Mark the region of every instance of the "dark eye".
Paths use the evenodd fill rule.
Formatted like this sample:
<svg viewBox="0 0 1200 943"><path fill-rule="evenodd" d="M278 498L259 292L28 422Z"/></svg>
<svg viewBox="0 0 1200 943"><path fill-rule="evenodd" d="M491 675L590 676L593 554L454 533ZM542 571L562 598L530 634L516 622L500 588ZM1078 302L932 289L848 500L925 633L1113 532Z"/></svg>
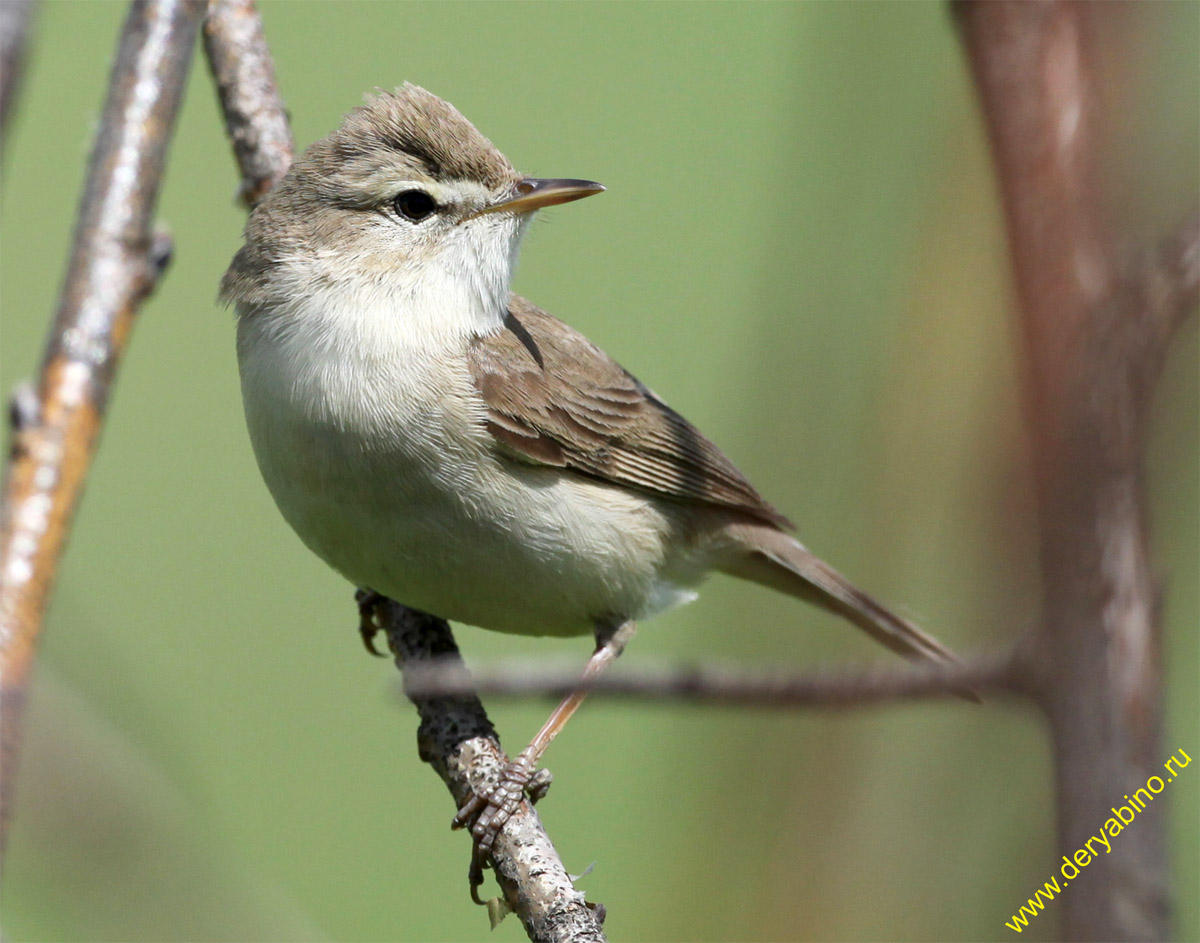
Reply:
<svg viewBox="0 0 1200 943"><path fill-rule="evenodd" d="M428 217L437 211L438 207L434 199L424 191L416 189L400 192L394 199L393 206L397 214L413 222L418 222Z"/></svg>

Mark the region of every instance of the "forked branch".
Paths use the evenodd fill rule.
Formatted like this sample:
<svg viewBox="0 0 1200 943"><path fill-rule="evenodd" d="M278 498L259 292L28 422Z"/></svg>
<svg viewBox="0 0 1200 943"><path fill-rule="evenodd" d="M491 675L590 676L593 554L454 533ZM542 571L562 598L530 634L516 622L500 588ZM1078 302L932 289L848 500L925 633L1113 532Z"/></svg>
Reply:
<svg viewBox="0 0 1200 943"><path fill-rule="evenodd" d="M1178 324L1195 305L1200 267L1200 233L1195 215L1158 249L1125 262L1110 226L1098 168L1099 58L1092 18L1104 14L1103 4L994 0L960 3L956 9L994 157L1017 289L1025 371L1026 423L1032 440L1044 591L1043 624L1036 635L1030 682L1054 736L1060 849L1076 849L1109 814L1112 800L1142 785L1161 763L1163 697L1161 596L1149 550L1144 463L1149 406L1166 350ZM1165 823L1158 813L1131 834L1119 855L1099 857L1062 903L1066 939L1140 940L1168 938Z"/></svg>

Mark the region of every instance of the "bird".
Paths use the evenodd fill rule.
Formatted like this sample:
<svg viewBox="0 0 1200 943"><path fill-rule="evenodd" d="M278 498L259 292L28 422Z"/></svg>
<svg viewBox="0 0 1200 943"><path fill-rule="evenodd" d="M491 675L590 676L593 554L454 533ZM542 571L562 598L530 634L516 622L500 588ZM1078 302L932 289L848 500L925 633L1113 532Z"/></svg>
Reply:
<svg viewBox="0 0 1200 943"><path fill-rule="evenodd" d="M949 666L957 661L947 647L852 584L792 536L789 519L767 502L717 446L589 339L509 289L523 237L537 210L599 194L605 188L593 181L524 175L452 105L417 85L369 94L330 135L312 144L252 210L239 248L221 282L220 298L236 310L238 362L246 423L258 467L282 515L309 549L355 585L430 614L501 632L551 636L592 635L596 645L581 678L593 679L624 649L638 622L695 598L698 585L713 571L748 580L830 610L900 655ZM543 752L583 699L583 688L565 698L490 794L471 796L454 821L471 827L485 854L522 795Z"/></svg>

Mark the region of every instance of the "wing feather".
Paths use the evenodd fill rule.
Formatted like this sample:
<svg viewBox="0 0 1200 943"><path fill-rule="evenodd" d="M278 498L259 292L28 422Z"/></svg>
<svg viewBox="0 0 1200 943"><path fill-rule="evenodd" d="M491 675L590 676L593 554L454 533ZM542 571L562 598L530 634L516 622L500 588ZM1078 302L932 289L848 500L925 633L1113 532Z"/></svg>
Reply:
<svg viewBox="0 0 1200 943"><path fill-rule="evenodd" d="M503 449L522 460L556 467L665 498L734 509L775 526L791 527L787 519L765 501L730 460L709 440L585 337L514 294L503 331L476 340L468 353L473 379L488 408L487 428Z"/></svg>

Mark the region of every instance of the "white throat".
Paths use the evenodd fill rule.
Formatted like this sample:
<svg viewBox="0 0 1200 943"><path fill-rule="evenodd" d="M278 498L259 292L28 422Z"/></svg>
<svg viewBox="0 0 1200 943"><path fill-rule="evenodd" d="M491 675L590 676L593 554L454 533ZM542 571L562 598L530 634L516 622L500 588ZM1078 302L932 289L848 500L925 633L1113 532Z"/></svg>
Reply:
<svg viewBox="0 0 1200 943"><path fill-rule="evenodd" d="M429 251L387 261L391 263L373 279L345 280L337 287L351 296L341 300L342 315L360 322L357 326L370 336L383 331L393 349L397 346L440 349L455 348L471 338L500 330L506 317L511 281L529 216L477 220L454 228Z"/></svg>
<svg viewBox="0 0 1200 943"><path fill-rule="evenodd" d="M501 330L507 313L510 283L530 214L503 216L497 214L443 231L438 240L410 245L402 252L392 245L347 254L346 247L309 249L279 257L276 272L279 303L238 307L241 318L259 322L256 329L271 335L299 335L309 346L309 357L384 359L407 350L433 352L459 350L473 338Z"/></svg>

